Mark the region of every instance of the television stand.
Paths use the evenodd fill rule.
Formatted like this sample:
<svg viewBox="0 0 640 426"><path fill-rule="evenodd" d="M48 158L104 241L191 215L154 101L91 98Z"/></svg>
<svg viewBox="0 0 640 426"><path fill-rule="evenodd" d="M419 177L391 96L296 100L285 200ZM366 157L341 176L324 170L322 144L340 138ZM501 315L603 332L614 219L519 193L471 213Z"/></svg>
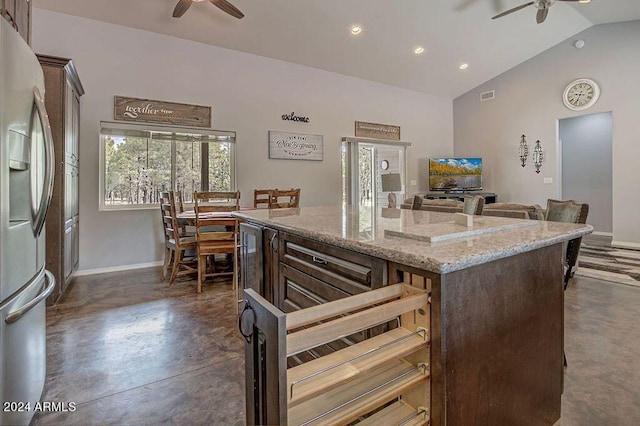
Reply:
<svg viewBox="0 0 640 426"><path fill-rule="evenodd" d="M463 201L466 196L477 195L484 196L486 204L497 203L497 194L490 192L473 191L461 190L450 190L452 191L433 192L429 192L424 195L424 199L447 199L458 200Z"/></svg>

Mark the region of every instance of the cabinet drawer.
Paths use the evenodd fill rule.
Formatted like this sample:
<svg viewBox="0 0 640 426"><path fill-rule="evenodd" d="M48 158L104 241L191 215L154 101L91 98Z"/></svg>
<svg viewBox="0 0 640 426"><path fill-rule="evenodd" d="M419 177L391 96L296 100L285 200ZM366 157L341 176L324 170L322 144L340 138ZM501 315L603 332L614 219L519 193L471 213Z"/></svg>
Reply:
<svg viewBox="0 0 640 426"><path fill-rule="evenodd" d="M279 308L285 312L292 312L351 296L346 292L325 283L283 263L280 263L280 293ZM287 361L292 366L344 348L361 341L367 337L367 332L359 332L342 338L300 354Z"/></svg>
<svg viewBox="0 0 640 426"><path fill-rule="evenodd" d="M286 312L292 312L297 310L311 307L350 296L348 292L330 285L323 281L306 274L284 263L280 263L280 281L279 308Z"/></svg>
<svg viewBox="0 0 640 426"><path fill-rule="evenodd" d="M314 241L288 234L284 234L281 242L280 261L346 292L351 295L381 287L386 284L385 267L385 262L359 253L330 246Z"/></svg>

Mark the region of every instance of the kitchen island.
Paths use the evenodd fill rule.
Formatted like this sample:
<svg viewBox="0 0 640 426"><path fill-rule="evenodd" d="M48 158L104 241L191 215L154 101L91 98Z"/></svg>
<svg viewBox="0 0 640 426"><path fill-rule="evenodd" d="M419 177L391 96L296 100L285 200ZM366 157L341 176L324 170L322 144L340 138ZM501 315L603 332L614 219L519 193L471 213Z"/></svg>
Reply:
<svg viewBox="0 0 640 426"><path fill-rule="evenodd" d="M453 223L453 214L423 211L330 206L234 212L241 219L242 261L241 277L254 318L253 329L260 336L247 343L247 423L305 424L380 421L386 415L411 416L410 424L462 425L481 424L553 424L559 419L563 376L563 337L562 242L593 232L589 225L475 216L472 228ZM388 342L353 357L350 347L366 347L368 342L405 331L423 337L412 350ZM374 379L389 374L383 347L395 349L403 364L416 366L423 380L406 372L379 384ZM317 348L303 342L317 337L314 328L329 330L333 324L349 333L338 332L333 340L317 339ZM368 296L372 315L380 316L365 328L355 324L369 314L362 310ZM394 323L389 316L401 305L407 308ZM318 371L301 376L300 370L318 364ZM354 389L367 387L373 388L355 396L345 396ZM317 380L306 395L303 381ZM342 376L349 383L339 383L331 374ZM330 318L323 306L337 314ZM340 305L350 304L355 314ZM382 292L395 292L395 300Z"/></svg>

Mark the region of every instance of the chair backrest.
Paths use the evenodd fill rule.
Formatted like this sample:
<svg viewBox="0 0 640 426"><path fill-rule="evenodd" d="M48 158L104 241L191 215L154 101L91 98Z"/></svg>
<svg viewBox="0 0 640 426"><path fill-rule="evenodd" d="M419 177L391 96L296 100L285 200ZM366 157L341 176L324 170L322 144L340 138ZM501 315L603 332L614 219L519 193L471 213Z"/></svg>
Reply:
<svg viewBox="0 0 640 426"><path fill-rule="evenodd" d="M240 193L239 191L233 192L219 192L201 191L199 192L194 192L195 211L197 216L198 212L202 213L205 212L225 212L239 210Z"/></svg>
<svg viewBox="0 0 640 426"><path fill-rule="evenodd" d="M573 200L569 200L563 201L559 200L547 199L547 207L545 215L545 220L550 221L573 223L586 223L586 221L589 209L589 205L585 203L579 203Z"/></svg>
<svg viewBox="0 0 640 426"><path fill-rule="evenodd" d="M477 195L469 196L464 198L463 213L473 215L482 215L483 210L485 201L484 197Z"/></svg>
<svg viewBox="0 0 640 426"><path fill-rule="evenodd" d="M254 208L269 208L270 201L272 190L270 189L254 189Z"/></svg>
<svg viewBox="0 0 640 426"><path fill-rule="evenodd" d="M545 220L550 221L570 223L576 223L585 224L589 210L589 205L585 203L579 203L573 200L569 200L563 201L559 200L547 199L547 207L545 215ZM582 238L581 237L568 241L565 259L568 265L572 266L576 263Z"/></svg>
<svg viewBox="0 0 640 426"><path fill-rule="evenodd" d="M184 208L183 197L182 191L177 191L176 193L175 191L176 199L175 197L176 205L176 210L178 213L182 213L184 212Z"/></svg>
<svg viewBox="0 0 640 426"><path fill-rule="evenodd" d="M292 208L299 207L300 193L300 189L281 190L275 189L271 191L271 195L269 204L269 208Z"/></svg>
<svg viewBox="0 0 640 426"><path fill-rule="evenodd" d="M416 194L413 199L412 206L411 210L421 210L424 199L424 198L422 195Z"/></svg>
<svg viewBox="0 0 640 426"><path fill-rule="evenodd" d="M174 239L178 244L179 240L179 227L177 222L175 206L175 200L173 191L160 192L160 204L165 242L167 242L171 239Z"/></svg>
<svg viewBox="0 0 640 426"><path fill-rule="evenodd" d="M210 254L214 253L233 253L236 242L236 237L238 233L238 219L229 217L219 217L203 216L203 214L211 212L221 212L239 210L240 191L236 192L194 192L194 207L196 219L196 242L200 253Z"/></svg>

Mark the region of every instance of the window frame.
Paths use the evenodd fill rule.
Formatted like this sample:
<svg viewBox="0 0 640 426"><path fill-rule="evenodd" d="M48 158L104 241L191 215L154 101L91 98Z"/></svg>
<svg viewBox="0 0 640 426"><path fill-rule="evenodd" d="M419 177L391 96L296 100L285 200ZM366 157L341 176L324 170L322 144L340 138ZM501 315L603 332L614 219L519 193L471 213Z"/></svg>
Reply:
<svg viewBox="0 0 640 426"><path fill-rule="evenodd" d="M98 211L107 211L146 210L156 209L159 207L159 203L121 205L107 205L105 201L106 159L106 136L115 135L117 131L128 132L126 131L135 132L148 133L148 138L153 139L152 134L160 132L165 133L195 134L204 136L227 137L231 139L228 142L231 148L231 159L230 163L231 169L231 186L230 191L235 191L237 187L237 164L236 132L230 131L219 130L188 127L172 127L147 124L134 124L118 122L109 122L101 121L99 131L99 184ZM171 143L171 186L175 185L176 165L175 158L176 142L174 139Z"/></svg>

